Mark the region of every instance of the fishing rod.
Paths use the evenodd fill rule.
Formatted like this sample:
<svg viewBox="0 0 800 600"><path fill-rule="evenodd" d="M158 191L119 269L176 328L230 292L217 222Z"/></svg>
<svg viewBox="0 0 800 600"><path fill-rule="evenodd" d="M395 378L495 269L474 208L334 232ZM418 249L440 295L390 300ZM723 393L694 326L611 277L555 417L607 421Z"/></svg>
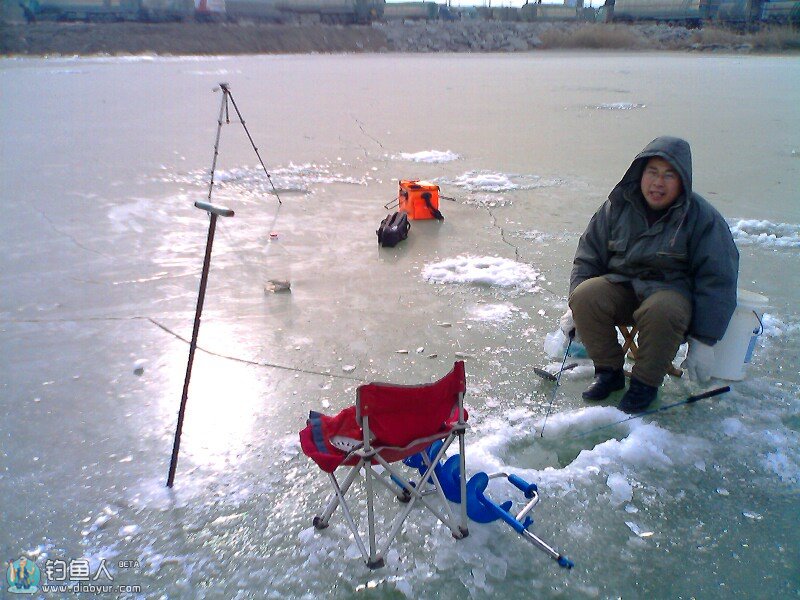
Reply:
<svg viewBox="0 0 800 600"><path fill-rule="evenodd" d="M592 433L614 426L624 423L631 420L665 411L678 406L687 405L705 399L715 397L728 392L731 390L730 386L724 386L699 394L690 396L684 400L667 405L631 416L625 419L612 423L594 428L580 434L573 436L568 439L576 439L584 437Z"/></svg>
<svg viewBox="0 0 800 600"><path fill-rule="evenodd" d="M569 341L565 351L561 366L557 374L553 391L551 395L550 402L545 417L540 435L540 437L543 437L545 426L553 405L554 400L560 384L560 380L565 368L566 361L569 355L570 349L575 336L575 331L574 329L569 332Z"/></svg>

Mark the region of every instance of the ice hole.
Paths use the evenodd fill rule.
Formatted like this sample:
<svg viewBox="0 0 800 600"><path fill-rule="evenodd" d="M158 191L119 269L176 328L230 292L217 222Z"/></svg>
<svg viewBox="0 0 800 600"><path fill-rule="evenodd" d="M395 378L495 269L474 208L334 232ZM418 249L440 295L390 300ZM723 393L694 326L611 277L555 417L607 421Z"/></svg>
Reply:
<svg viewBox="0 0 800 600"><path fill-rule="evenodd" d="M522 439L509 447L509 452L512 463L522 468L540 470L550 467L557 469L562 469L568 466L584 451L591 451L599 445L610 440L621 440L629 435L630 430L620 424L583 436L568 433L564 435L558 433L548 436L547 429L543 438L538 430L535 436L530 436Z"/></svg>

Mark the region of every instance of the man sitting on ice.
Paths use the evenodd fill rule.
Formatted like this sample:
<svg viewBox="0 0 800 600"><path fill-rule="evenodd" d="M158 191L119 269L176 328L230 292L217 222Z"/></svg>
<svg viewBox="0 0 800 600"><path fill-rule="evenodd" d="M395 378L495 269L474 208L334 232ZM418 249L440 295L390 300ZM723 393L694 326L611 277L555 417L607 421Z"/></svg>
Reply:
<svg viewBox="0 0 800 600"><path fill-rule="evenodd" d="M654 139L636 158L599 210L595 213L578 244L570 280L569 310L561 319L561 329L567 334L576 329L595 367L595 379L582 396L587 400L602 400L625 387L624 356L617 337L616 324L638 326L638 352L629 387L619 407L630 413L643 411L652 403L679 347L688 333L689 351L683 366L692 380L707 381L714 361L713 345L722 338L735 308L739 255L726 221L708 202L692 190L691 148L685 140L667 136Z"/></svg>

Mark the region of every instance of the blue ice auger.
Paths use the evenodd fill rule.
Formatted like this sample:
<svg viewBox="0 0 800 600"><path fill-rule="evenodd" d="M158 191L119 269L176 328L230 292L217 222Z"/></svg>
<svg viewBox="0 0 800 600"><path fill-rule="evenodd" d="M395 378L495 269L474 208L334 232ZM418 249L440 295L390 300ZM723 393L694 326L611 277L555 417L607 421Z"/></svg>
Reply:
<svg viewBox="0 0 800 600"><path fill-rule="evenodd" d="M473 522L486 523L501 519L525 539L544 552L563 568L570 569L574 566L573 562L547 544L528 529L535 521L528 515L540 499L537 484L527 482L517 475L500 472L489 475L483 472L477 472L466 483L467 515ZM454 455L435 466L434 473L446 498L453 503L461 503L459 471L459 455ZM514 517L510 511L513 503L510 499L500 505L486 496L485 492L490 479L504 477L523 493L528 502L520 512ZM411 456L403 460L406 465L417 470L423 475L443 442L437 441L422 452Z"/></svg>

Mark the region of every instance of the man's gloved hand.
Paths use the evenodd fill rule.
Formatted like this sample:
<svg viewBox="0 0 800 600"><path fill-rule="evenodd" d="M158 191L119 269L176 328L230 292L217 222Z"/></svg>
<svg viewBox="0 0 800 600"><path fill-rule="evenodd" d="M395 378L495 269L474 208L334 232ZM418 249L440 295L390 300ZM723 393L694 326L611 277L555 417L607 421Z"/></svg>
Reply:
<svg viewBox="0 0 800 600"><path fill-rule="evenodd" d="M559 326L564 335L569 338L575 336L575 325L572 310L568 309L566 313L560 317Z"/></svg>
<svg viewBox="0 0 800 600"><path fill-rule="evenodd" d="M689 347L687 355L681 366L686 372L690 380L702 383L707 382L710 378L712 369L715 362L715 353L713 347L700 341L690 336L688 340Z"/></svg>

